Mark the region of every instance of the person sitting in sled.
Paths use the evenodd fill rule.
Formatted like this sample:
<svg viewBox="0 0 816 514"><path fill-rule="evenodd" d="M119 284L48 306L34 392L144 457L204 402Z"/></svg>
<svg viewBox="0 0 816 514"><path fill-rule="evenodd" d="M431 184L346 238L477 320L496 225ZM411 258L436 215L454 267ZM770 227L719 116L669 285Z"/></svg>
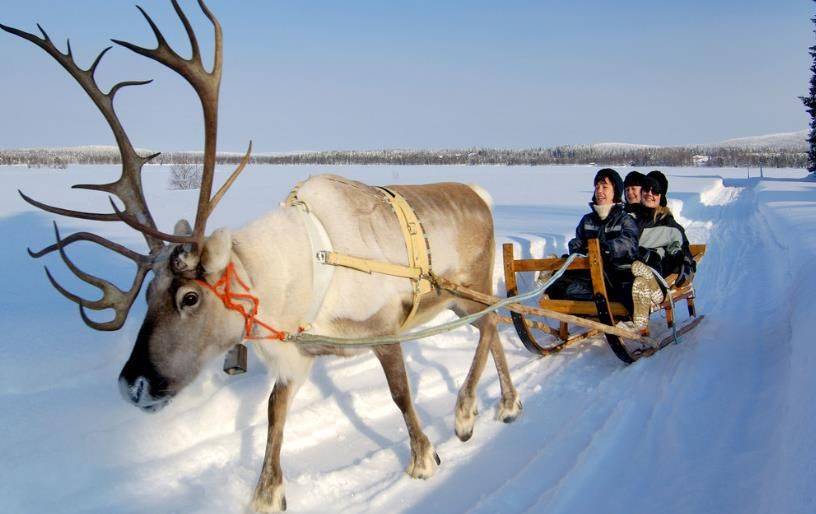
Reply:
<svg viewBox="0 0 816 514"><path fill-rule="evenodd" d="M637 256L639 230L635 218L626 212L621 201L623 190L623 182L616 170L605 168L597 172L593 181L594 192L590 206L591 211L582 217L576 229L576 237L568 242L569 254L577 253L586 254L588 250L588 239L598 238L604 262L604 272L607 282L609 296L630 306L632 281L631 264ZM546 291L550 299L565 299L591 300L593 292L591 279L586 271L569 270Z"/></svg>
<svg viewBox="0 0 816 514"><path fill-rule="evenodd" d="M640 211L641 203L641 189L642 181L646 176L637 171L632 171L626 175L623 183L624 189L624 198L625 202L624 209L629 213L637 217Z"/></svg>
<svg viewBox="0 0 816 514"><path fill-rule="evenodd" d="M647 334L651 306L660 304L665 299L665 292L655 277L652 268L664 278L676 272L679 277L668 286L680 287L692 281L696 267L684 229L674 218L667 204L666 194L668 189L668 180L661 171L655 170L644 177L641 183L641 208L638 217L640 236L638 243L637 258L632 264L631 270L633 275L632 294L633 311L632 318L633 328Z"/></svg>

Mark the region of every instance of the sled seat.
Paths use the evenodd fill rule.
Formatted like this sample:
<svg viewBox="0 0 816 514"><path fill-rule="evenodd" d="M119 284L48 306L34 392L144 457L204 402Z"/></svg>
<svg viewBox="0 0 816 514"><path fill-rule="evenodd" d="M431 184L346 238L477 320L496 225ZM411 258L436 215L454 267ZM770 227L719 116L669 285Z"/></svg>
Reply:
<svg viewBox="0 0 816 514"><path fill-rule="evenodd" d="M539 306L558 312L582 316L598 316L597 307L595 301L559 299L561 300L550 299L545 296L539 301ZM652 312L667 310L667 323L670 328L673 323L672 303L676 303L681 300L687 300L690 317L695 315L693 280L678 288L672 287L669 291L672 302L670 302L668 295L661 304L652 308ZM590 270L593 281L593 288L595 293L600 292L599 284L596 284L596 277L603 277L602 269L603 269L602 259L599 248L595 260L600 267L594 270L591 269L592 256L576 259L568 269L573 270ZM563 264L566 259L560 258L549 258L545 259L533 259L514 261L514 268L519 272L518 263L534 261L533 266L540 266L546 270L557 270ZM630 318L631 314L623 303L609 301L609 309L612 315L621 318ZM699 263L706 251L706 244L694 244L689 246L694 260ZM677 273L666 276L666 282L671 285L677 280ZM523 264L524 268L530 264ZM605 283L603 289L605 293Z"/></svg>

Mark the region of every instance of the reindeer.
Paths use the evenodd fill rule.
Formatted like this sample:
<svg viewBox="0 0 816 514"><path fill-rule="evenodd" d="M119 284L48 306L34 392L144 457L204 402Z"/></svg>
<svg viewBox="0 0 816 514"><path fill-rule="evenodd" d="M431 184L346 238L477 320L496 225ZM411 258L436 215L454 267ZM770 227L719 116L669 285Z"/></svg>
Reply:
<svg viewBox="0 0 816 514"><path fill-rule="evenodd" d="M131 354L120 374L119 383L122 396L147 413L159 410L196 377L204 364L247 338L265 337L253 347L276 379L268 401L268 439L263 465L251 505L258 512L286 510L280 455L284 425L288 409L316 357L327 355L350 356L368 350L334 345L302 345L283 336L301 330L316 297L323 296L318 311L310 320L309 333L350 338L395 334L426 322L447 308L464 317L483 307L440 289L424 297L409 324L403 326L413 303L412 280L337 267L324 291L318 291L306 219L297 208L282 207L234 231L223 228L206 235L206 220L250 158L251 144L241 162L221 188L211 197L215 169L218 101L222 64L222 30L218 21L202 0L197 2L214 29L214 57L211 71L205 69L195 32L176 0L171 3L186 32L193 52L186 59L171 48L150 16L138 7L158 40L153 50L118 40L112 42L160 63L181 75L193 87L201 102L205 126L203 178L193 226L180 219L172 234L159 231L148 209L141 185L141 167L159 154L140 156L134 149L113 108L114 97L123 87L146 84L151 81L120 81L104 94L93 77L106 47L86 70L76 64L70 46L64 55L39 25L42 37L0 24L0 28L39 46L60 63L82 87L110 125L121 155L122 174L114 183L77 185L73 187L110 193L120 199L122 209L111 199L113 213L78 212L41 203L20 193L27 202L50 213L96 221L123 221L143 234L150 252L144 255L90 232L77 232L63 239L54 223L56 243L31 254L35 259L56 251L75 276L99 289L103 295L97 300L82 299L60 285L46 268L48 279L60 293L79 305L81 319L94 330L116 330L122 327L148 273L153 272L145 293L148 307ZM425 185L389 187L406 199L424 225L435 274L485 293L491 293L494 247L492 214L488 195L476 187L451 182ZM395 213L378 188L326 174L309 179L298 188L297 197L322 224L336 251L389 263L406 263L407 253ZM475 390L490 351L497 369L502 393L496 418L508 423L518 416L522 407L511 380L497 328L497 317L492 313L474 322L480 337L467 377L456 398L454 431L463 442L471 438L476 414ZM412 402L400 344L382 344L370 348L381 364L394 402L402 413L410 436L411 459L406 471L411 477L426 479L433 475L441 461L423 430ZM133 260L137 268L130 290L122 291L110 282L83 272L67 255L66 248L77 241L94 243ZM108 321L93 321L85 311L112 309L115 317ZM229 298L219 294L219 287L247 290ZM255 310L245 300L254 300Z"/></svg>

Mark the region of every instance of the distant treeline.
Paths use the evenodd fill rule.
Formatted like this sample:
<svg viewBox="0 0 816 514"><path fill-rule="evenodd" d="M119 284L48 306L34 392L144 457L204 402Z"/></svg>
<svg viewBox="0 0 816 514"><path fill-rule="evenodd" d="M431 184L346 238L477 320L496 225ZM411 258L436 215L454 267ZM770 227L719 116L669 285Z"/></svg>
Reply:
<svg viewBox="0 0 816 514"><path fill-rule="evenodd" d="M255 154L250 161L254 164L287 165L524 165L599 164L639 167L682 166L733 167L781 167L804 168L808 165L806 149L715 147L630 147L581 145L513 150L505 149L435 150L327 151L274 155L270 154ZM114 148L56 149L0 150L0 165L27 165L31 167L65 168L68 164L119 164L119 152ZM167 152L150 161L155 164L172 164L197 163L202 161L202 152ZM216 160L220 164L238 163L243 155L232 153L221 153Z"/></svg>

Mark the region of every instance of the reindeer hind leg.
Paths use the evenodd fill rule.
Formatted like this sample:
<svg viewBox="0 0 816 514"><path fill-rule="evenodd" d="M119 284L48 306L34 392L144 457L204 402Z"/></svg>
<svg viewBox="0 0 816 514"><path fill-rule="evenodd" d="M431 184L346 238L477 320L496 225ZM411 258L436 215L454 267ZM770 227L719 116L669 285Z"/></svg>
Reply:
<svg viewBox="0 0 816 514"><path fill-rule="evenodd" d="M522 408L517 392L512 383L503 347L497 329L497 316L491 313L472 323L480 332L479 341L467 376L458 394L455 411L455 431L460 440L465 441L469 440L472 435L475 418L478 412L475 392L486 363L488 350L492 355L498 374L502 397L497 412L497 419L507 423L512 422L519 414ZM453 309L460 316L468 315L484 308L482 305L461 299Z"/></svg>
<svg viewBox="0 0 816 514"><path fill-rule="evenodd" d="M492 342L490 348L499 379L502 398L498 409L496 418L505 423L511 423L519 416L523 407L517 391L513 385L503 346L497 329L498 317L492 313L487 315L493 319L490 323L490 328L486 329L492 332L491 336Z"/></svg>

